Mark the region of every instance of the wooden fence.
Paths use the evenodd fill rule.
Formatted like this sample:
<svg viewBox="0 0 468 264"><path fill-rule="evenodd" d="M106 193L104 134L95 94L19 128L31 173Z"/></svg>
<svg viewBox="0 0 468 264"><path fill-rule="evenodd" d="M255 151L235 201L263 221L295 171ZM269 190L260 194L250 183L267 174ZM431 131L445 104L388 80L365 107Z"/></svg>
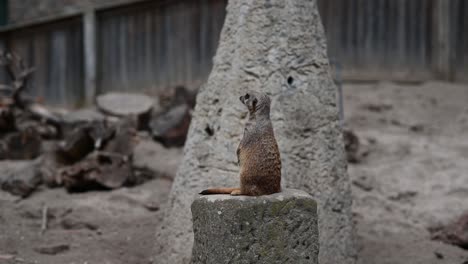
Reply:
<svg viewBox="0 0 468 264"><path fill-rule="evenodd" d="M213 57L217 46L219 35L223 25L227 0L198 0L186 1L178 0L162 1L142 1L135 4L91 10L81 13L25 25L19 25L0 29L0 48L15 52L23 58L28 65L33 65L37 69L27 90L32 94L45 99L48 104L66 107L76 107L92 101L95 95L109 91L136 91L154 94L172 86L184 85L190 88L195 88L205 81L211 69ZM0 69L0 82L8 81L5 72Z"/></svg>
<svg viewBox="0 0 468 264"><path fill-rule="evenodd" d="M34 66L36 70L27 88L29 93L36 96L45 98L49 102L53 104L60 104L73 106L81 102L84 94L83 85L83 52L81 20L78 16L56 21L51 24L33 25L11 30L5 30L0 33L1 44L4 49L14 52L22 57L26 65ZM4 70L0 68L0 79L3 84L9 81Z"/></svg>
<svg viewBox="0 0 468 264"><path fill-rule="evenodd" d="M172 1L168 4L163 4L159 1L136 5L130 8L109 10L98 13L98 80L97 85L99 93L113 90L126 91L142 91L148 93L155 93L165 88L178 85L199 86L207 77L211 69L212 61L217 45L219 36L224 20L226 2L217 0L199 0L195 1Z"/></svg>
<svg viewBox="0 0 468 264"><path fill-rule="evenodd" d="M468 2L461 0L318 0L323 23L327 33L329 56L332 60L341 65L344 79L365 80L377 80L382 79L408 81L418 81L432 79L439 79L461 81L468 80L468 12Z"/></svg>
<svg viewBox="0 0 468 264"><path fill-rule="evenodd" d="M451 32L450 36L451 36L450 42L454 44L452 50L451 57L451 61L454 61L454 70L453 68L454 79L461 81L468 82L468 2L463 0L454 0L450 1L452 5L451 7L453 11L453 16L450 16Z"/></svg>
<svg viewBox="0 0 468 264"><path fill-rule="evenodd" d="M227 0L167 0L149 1L142 0L133 4L121 6L111 6L44 20L30 24L9 26L0 28L0 48L13 51L23 57L28 64L35 66L37 70L28 89L33 94L45 98L48 104L72 107L91 102L96 94L112 91L136 91L155 94L169 87L180 85L195 87L201 84L208 76L224 19ZM438 79L468 82L468 1L457 0L318 0L323 23L327 32L329 55L333 63L341 67L344 80L392 80L415 81ZM0 70L0 83L7 81L4 72Z"/></svg>

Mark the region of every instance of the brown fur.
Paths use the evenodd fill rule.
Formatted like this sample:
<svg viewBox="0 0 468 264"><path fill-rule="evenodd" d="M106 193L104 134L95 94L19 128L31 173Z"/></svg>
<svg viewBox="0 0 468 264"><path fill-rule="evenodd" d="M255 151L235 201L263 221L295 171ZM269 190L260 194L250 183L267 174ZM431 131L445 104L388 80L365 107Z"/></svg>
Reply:
<svg viewBox="0 0 468 264"><path fill-rule="evenodd" d="M241 195L258 196L281 192L281 166L280 155L270 118L270 99L266 94L253 92L249 92L240 97L241 102L249 109L249 118L244 130L244 134L237 150L238 161L240 166L240 188L215 188L202 191L200 194L222 194Z"/></svg>

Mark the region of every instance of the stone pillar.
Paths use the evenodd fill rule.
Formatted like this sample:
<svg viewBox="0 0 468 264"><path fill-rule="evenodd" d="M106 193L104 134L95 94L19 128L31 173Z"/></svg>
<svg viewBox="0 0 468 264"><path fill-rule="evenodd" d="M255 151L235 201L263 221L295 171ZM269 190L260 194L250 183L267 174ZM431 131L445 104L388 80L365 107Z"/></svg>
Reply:
<svg viewBox="0 0 468 264"><path fill-rule="evenodd" d="M196 199L191 205L194 233L194 244L192 254L192 264L200 264L214 263L218 264L237 263L275 264L273 263L317 264L319 248L317 205L314 199L305 192L292 189L287 189L280 193L266 196L256 197L221 195L202 196Z"/></svg>
<svg viewBox="0 0 468 264"><path fill-rule="evenodd" d="M329 73L326 41L319 14L316 0L231 0L228 4L226 17L212 71L206 83L199 92L184 151L184 157L174 181L168 203L165 208L165 217L157 232L155 263L185 264L190 262L193 239L190 206L201 190L214 186L227 187L239 187L239 171L236 154L246 120L246 109L239 100L239 96L251 89L267 93L271 99L271 119L281 155L283 187L304 190L317 200L319 207L320 250L319 259L321 264L355 264L355 250L352 235L353 227L351 210L352 200L347 172L344 147L337 106L337 89Z"/></svg>

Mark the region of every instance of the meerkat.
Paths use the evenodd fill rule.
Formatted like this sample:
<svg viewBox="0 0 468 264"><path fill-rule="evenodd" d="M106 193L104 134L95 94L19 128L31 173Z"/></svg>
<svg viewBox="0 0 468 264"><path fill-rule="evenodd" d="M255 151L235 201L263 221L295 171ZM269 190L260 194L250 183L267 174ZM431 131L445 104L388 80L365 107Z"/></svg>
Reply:
<svg viewBox="0 0 468 264"><path fill-rule="evenodd" d="M246 106L249 112L248 120L245 126L243 136L237 149L237 153L238 163L240 167L240 188L217 188L204 190L200 194L204 195L213 194L225 194L255 196L266 195L281 192L281 162L279 149L274 134L272 123L270 119L270 99L265 93L249 92L239 98L242 103Z"/></svg>

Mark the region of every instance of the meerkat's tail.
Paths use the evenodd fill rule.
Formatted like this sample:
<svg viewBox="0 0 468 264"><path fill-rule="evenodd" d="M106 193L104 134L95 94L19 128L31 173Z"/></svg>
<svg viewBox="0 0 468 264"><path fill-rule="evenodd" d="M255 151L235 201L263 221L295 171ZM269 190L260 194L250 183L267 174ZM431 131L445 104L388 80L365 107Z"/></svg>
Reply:
<svg viewBox="0 0 468 264"><path fill-rule="evenodd" d="M240 191L240 188L214 188L212 189L208 189L204 190L198 194L206 195L219 194L230 194L234 191Z"/></svg>

